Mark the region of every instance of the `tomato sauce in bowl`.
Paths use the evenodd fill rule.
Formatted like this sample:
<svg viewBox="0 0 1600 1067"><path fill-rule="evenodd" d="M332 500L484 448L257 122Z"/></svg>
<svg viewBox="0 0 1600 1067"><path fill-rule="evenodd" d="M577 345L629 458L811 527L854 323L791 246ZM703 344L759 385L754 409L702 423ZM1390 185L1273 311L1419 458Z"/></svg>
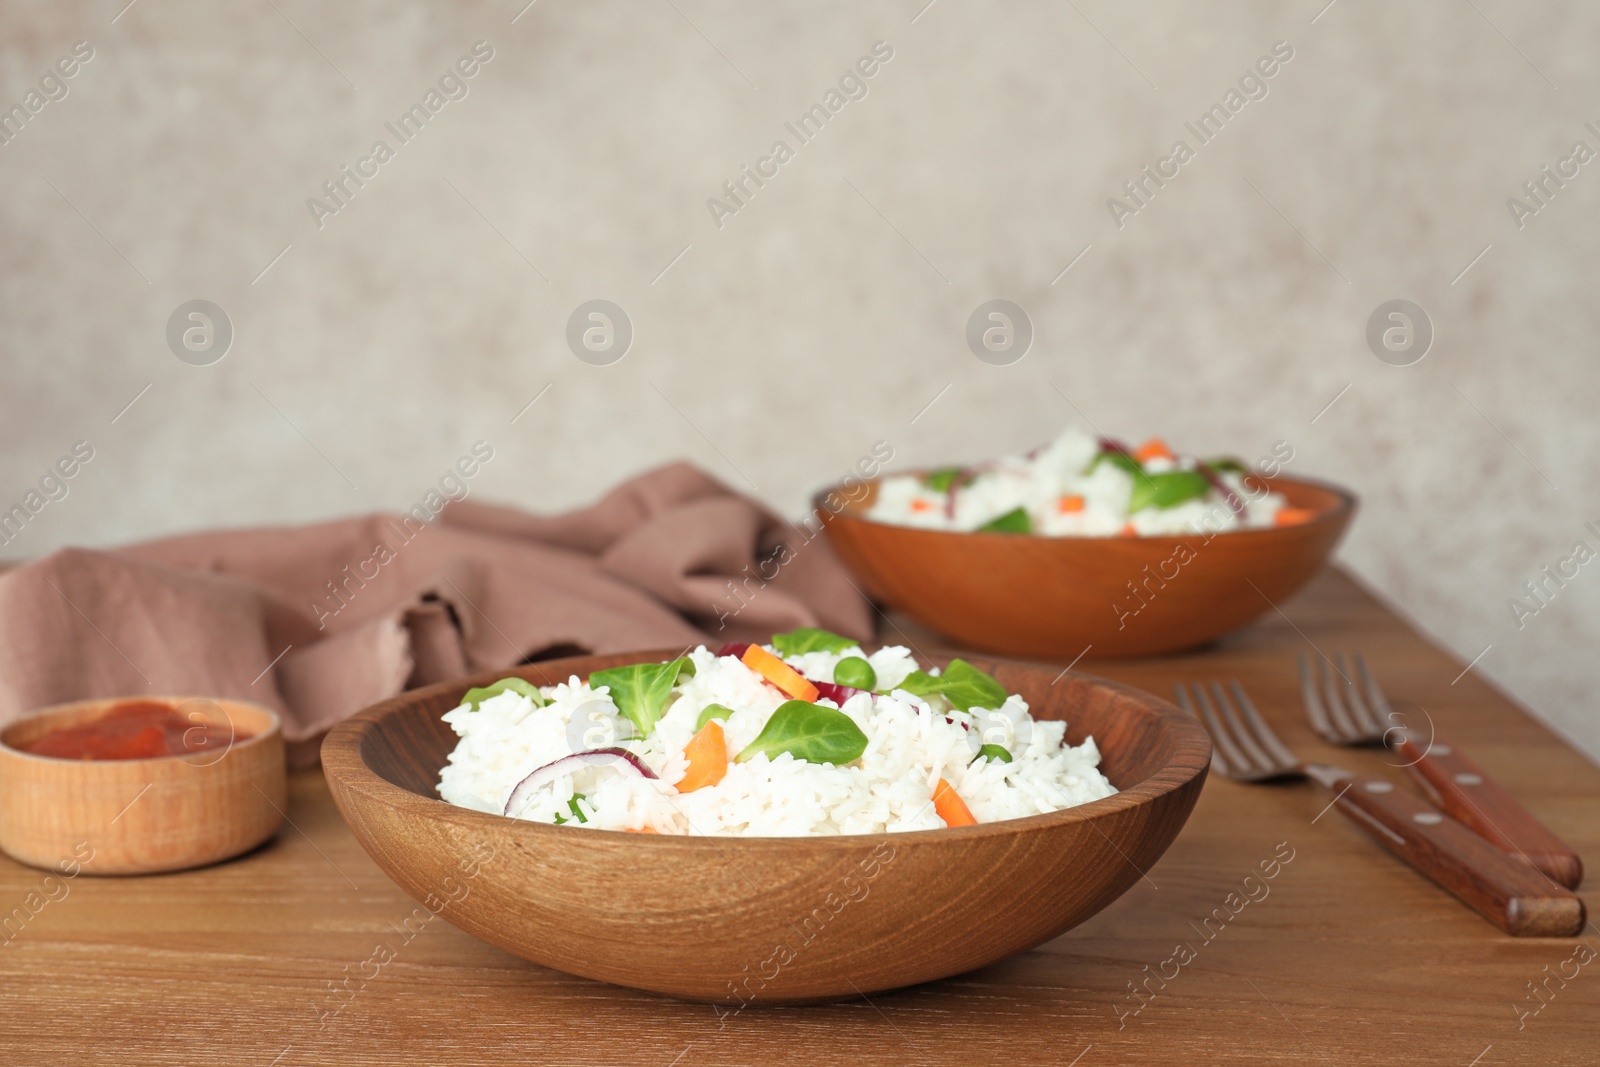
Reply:
<svg viewBox="0 0 1600 1067"><path fill-rule="evenodd" d="M168 704L145 700L130 700L113 706L100 716L87 722L56 728L16 747L32 755L74 760L127 760L159 758L224 751L234 742L254 735L236 731L230 722L212 723L197 711L185 717Z"/></svg>

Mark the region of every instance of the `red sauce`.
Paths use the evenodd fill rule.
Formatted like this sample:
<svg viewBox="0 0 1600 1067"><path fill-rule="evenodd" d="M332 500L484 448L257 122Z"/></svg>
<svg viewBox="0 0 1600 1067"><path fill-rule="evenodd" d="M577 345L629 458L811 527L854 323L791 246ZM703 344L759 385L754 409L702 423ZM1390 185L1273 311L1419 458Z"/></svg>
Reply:
<svg viewBox="0 0 1600 1067"><path fill-rule="evenodd" d="M77 760L121 760L155 758L224 751L233 742L253 735L237 732L225 718L215 723L197 710L184 715L165 703L135 700L117 704L96 719L81 724L54 729L18 747L34 755Z"/></svg>

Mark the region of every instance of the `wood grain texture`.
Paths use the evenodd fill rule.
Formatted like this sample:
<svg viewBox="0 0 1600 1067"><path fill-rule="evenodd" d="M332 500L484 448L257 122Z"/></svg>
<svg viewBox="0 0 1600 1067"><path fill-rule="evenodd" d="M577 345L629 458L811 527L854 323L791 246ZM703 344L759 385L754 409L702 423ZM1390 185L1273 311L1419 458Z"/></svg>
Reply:
<svg viewBox="0 0 1600 1067"><path fill-rule="evenodd" d="M1458 822L1445 817L1423 797L1399 788L1386 777L1354 775L1324 767L1334 773L1314 775L1328 780L1337 807L1370 831L1374 839L1511 936L1575 937L1583 930L1587 912L1581 899L1537 869L1513 859Z"/></svg>
<svg viewBox="0 0 1600 1067"><path fill-rule="evenodd" d="M1443 738L1413 740L1403 736L1396 750L1417 782L1441 809L1507 854L1534 867L1562 886L1575 889L1583 880L1582 858L1564 841L1530 813L1515 797L1460 749Z"/></svg>
<svg viewBox="0 0 1600 1067"><path fill-rule="evenodd" d="M458 705L462 692L504 676L486 675L406 693L339 725L323 743L323 763L333 796L359 840L389 875L419 901L437 900L443 918L516 955L575 974L693 1000L769 1005L855 997L966 972L1055 937L1104 908L1160 858L1191 812L1207 772L1211 745L1197 723L1161 699L1113 683L1055 670L979 658L974 664L1026 699L1036 718L1066 720L1071 744L1093 735L1117 794L1077 808L1016 820L935 831L817 838L717 838L635 835L510 820L444 804L435 792L438 775L457 739L439 717ZM623 664L671 659L680 649L561 660L521 667L516 673L542 686Z"/></svg>
<svg viewBox="0 0 1600 1067"><path fill-rule="evenodd" d="M862 517L877 492L875 480L855 492L859 500L837 507L846 497L842 486L818 494L815 503L831 542L866 591L961 646L1012 656L1072 659L1088 650L1095 658L1151 655L1192 648L1232 631L1270 610L1270 603L1292 595L1321 570L1354 515L1356 499L1346 491L1306 480L1283 477L1260 480L1285 496L1290 505L1319 513L1313 521L1281 528L1234 531L1211 536L1047 537L991 533L955 533L879 523Z"/></svg>
<svg viewBox="0 0 1600 1067"><path fill-rule="evenodd" d="M961 976L848 1003L737 1012L669 1000L544 969L501 951L430 914L385 875L344 825L317 770L292 774L285 830L252 854L201 870L129 879L66 879L51 893L40 872L0 858L0 918L23 907L27 922L0 935L0 1064L84 1064L108 1050L127 1067L232 1064L285 1067L436 1063L734 1067L751 1063L939 1065L1076 1065L1287 1064L1593 1067L1600 1000L1600 959L1579 966L1574 953L1600 942L1592 924L1580 939L1514 939L1499 933L1326 807L1328 794L1310 787L1267 789L1210 778L1184 830L1155 867L1101 912L1051 942ZM1161 694L1194 677L1239 677L1274 728L1301 755L1409 784L1390 753L1338 750L1322 743L1303 720L1294 655L1315 646L1365 650L1392 695L1427 707L1440 728L1580 853L1600 854L1600 771L1472 673L1428 643L1343 575L1332 571L1247 629L1196 655L1078 665ZM888 618L879 636L932 653L936 639L900 616ZM1282 844L1295 857L1263 884L1261 868ZM1271 892L1232 911L1246 896L1245 876ZM1171 976L1178 945L1192 945L1195 956Z"/></svg>
<svg viewBox="0 0 1600 1067"><path fill-rule="evenodd" d="M53 869L67 861L91 875L143 874L184 869L220 861L257 847L281 825L286 788L284 750L277 716L265 707L223 699L139 696L199 714L221 729L231 722L241 738L221 751L154 759L77 761L36 756L10 747L29 742L53 729L91 721L127 698L90 700L48 708L8 725L0 735L0 850L31 866Z"/></svg>

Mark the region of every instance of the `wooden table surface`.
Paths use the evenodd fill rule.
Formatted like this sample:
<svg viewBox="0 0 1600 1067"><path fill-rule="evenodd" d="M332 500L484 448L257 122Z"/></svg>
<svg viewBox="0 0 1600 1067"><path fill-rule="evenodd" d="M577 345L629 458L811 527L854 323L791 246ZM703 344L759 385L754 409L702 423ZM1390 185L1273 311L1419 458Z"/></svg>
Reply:
<svg viewBox="0 0 1600 1067"><path fill-rule="evenodd" d="M1149 876L1091 921L1038 949L957 978L837 1006L749 1010L724 1020L710 1007L677 1003L560 974L509 956L436 919L408 937L399 924L415 907L364 854L338 817L318 771L292 775L288 825L272 843L242 859L202 871L138 878L76 877L0 947L0 1064L78 1063L86 1050L120 1064L306 1064L457 1063L686 1065L755 1063L1050 1064L1568 1064L1600 1064L1600 932L1592 923L1579 940L1509 939L1389 855L1335 811L1318 818L1330 798L1310 785L1244 786L1212 778L1188 826ZM1176 679L1238 676L1288 742L1303 754L1405 779L1383 752L1327 750L1300 721L1294 659L1301 650L1363 649L1394 702L1411 701L1577 849L1600 866L1600 771L1484 682L1433 646L1341 573L1331 572L1253 627L1204 653L1155 661L1083 663L1080 667L1165 694ZM44 874L0 858L0 914L42 887ZM893 620L882 637L928 647L933 638ZM1268 882L1243 883L1264 862L1293 855ZM381 942L397 954L373 974L365 965ZM1169 961L1182 944L1193 957L1180 967ZM1201 925L1219 907L1230 921Z"/></svg>

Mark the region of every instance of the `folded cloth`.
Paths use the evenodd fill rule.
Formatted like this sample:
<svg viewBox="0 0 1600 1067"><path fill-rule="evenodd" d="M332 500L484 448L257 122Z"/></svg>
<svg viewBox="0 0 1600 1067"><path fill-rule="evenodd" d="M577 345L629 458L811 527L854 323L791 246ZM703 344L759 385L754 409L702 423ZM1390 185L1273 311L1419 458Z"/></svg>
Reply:
<svg viewBox="0 0 1600 1067"><path fill-rule="evenodd" d="M143 694L227 697L265 705L280 713L292 763L313 763L319 736L344 716L409 688L561 654L600 653L755 639L798 626L817 625L866 640L873 632L871 609L815 526L790 524L691 465L665 466L623 484L590 507L549 517L468 501L451 502L435 517L378 514L308 526L227 530L180 536L109 551L66 549L0 575L0 725L36 707L70 700Z"/></svg>

